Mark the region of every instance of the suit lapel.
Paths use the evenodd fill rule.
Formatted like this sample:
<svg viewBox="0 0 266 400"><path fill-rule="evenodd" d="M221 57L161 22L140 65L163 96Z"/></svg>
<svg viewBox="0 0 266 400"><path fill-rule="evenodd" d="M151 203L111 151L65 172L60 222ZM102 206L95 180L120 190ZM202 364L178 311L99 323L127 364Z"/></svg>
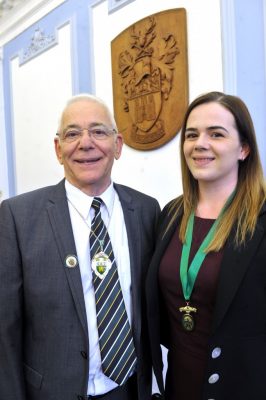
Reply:
<svg viewBox="0 0 266 400"><path fill-rule="evenodd" d="M79 265L71 268L66 266L66 260L68 256L75 256L77 259L77 254L74 241L66 195L65 188L63 179L55 188L55 190L48 203L47 208L48 215L54 236L54 238L58 248L62 262L60 267L64 268L69 285L80 320L86 334L87 336L87 331L86 312Z"/></svg>
<svg viewBox="0 0 266 400"><path fill-rule="evenodd" d="M212 333L217 329L231 304L244 277L247 271L248 267L252 267L252 260L263 237L264 233L264 229L258 224L251 240L244 245L235 250L233 242L235 236L231 234L226 244L221 267L220 275L217 292L216 302L212 326Z"/></svg>
<svg viewBox="0 0 266 400"><path fill-rule="evenodd" d="M146 289L148 306L150 314L157 318L159 314L158 310L160 308L158 280L158 276L161 260L172 237L174 233L178 226L179 218L176 219L166 231L166 229L171 217L162 213L161 216L161 224L159 221L159 228L157 234L157 239L155 249L148 271L146 283Z"/></svg>
<svg viewBox="0 0 266 400"><path fill-rule="evenodd" d="M130 259L130 263L132 287L132 295L133 315L134 325L133 323L134 336L139 340L140 336L141 320L141 289L140 285L141 281L141 255L140 230L141 226L140 215L140 210L137 201L132 201L132 198L127 191L118 184L114 184L115 190L117 191L123 211L127 234L128 238L128 242Z"/></svg>
<svg viewBox="0 0 266 400"><path fill-rule="evenodd" d="M174 221L168 229L167 228L170 219L168 218L167 217L160 229L160 233L159 233L156 245L156 250L153 258L156 262L158 270L159 269L160 263L163 256L169 243L171 240L173 235L176 230L179 223L180 219L178 218Z"/></svg>

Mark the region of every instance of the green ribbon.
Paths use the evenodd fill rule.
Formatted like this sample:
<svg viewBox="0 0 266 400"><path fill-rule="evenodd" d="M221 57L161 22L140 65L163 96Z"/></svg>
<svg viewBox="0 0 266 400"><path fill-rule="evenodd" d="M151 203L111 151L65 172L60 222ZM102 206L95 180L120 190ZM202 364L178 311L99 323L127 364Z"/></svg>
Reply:
<svg viewBox="0 0 266 400"><path fill-rule="evenodd" d="M180 265L180 275L184 297L187 302L189 301L198 273L203 262L207 254L206 255L205 249L207 248L214 236L217 226L221 219L224 212L231 202L236 191L234 191L227 200L218 217L213 224L208 233L205 237L201 244L192 261L190 267L188 265L192 241L194 222L194 212L191 213L188 222L185 239L185 243L183 244Z"/></svg>

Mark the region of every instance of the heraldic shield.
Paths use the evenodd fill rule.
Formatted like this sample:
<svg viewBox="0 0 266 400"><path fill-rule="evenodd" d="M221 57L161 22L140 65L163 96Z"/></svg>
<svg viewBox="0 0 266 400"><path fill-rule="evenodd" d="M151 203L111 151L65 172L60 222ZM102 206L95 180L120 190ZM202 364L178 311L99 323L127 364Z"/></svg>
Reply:
<svg viewBox="0 0 266 400"><path fill-rule="evenodd" d="M114 113L118 128L123 137L126 144L136 149L147 150L158 148L173 138L180 130L182 122L188 103L188 74L187 51L186 18L185 9L181 8L159 12L137 22L118 35L111 43L112 59L112 70Z"/></svg>

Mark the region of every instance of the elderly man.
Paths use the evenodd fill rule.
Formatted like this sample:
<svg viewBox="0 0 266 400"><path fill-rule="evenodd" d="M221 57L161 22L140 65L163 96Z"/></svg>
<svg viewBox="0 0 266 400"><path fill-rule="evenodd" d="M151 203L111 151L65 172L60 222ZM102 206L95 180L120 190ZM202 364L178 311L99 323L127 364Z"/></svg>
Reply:
<svg viewBox="0 0 266 400"><path fill-rule="evenodd" d="M147 268L154 248L155 229L160 208L155 199L128 187L113 183L111 173L114 160L120 157L123 143L122 136L118 133L114 118L104 103L96 97L87 94L75 96L69 100L62 114L55 142L56 155L64 169L65 179L58 184L14 197L1 203L0 211L0 399L13 400L81 400L89 399L118 400L145 400L151 398L151 371L145 319L144 282Z"/></svg>

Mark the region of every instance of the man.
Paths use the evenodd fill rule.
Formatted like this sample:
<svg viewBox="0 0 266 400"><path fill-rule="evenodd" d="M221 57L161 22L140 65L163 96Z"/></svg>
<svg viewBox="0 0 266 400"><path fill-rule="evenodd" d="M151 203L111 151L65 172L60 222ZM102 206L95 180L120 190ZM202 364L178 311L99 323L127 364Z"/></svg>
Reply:
<svg viewBox="0 0 266 400"><path fill-rule="evenodd" d="M120 400L145 400L151 398L151 374L145 318L144 287L145 274L153 251L155 227L160 208L156 200L132 189L112 182L111 173L114 160L120 157L123 143L122 136L118 133L114 119L105 104L98 98L88 95L80 95L72 98L63 111L55 144L57 158L64 168L65 179L57 185L44 188L6 200L1 204L0 213L0 399L13 400L83 400L87 399ZM107 312L100 321L103 308Z"/></svg>

